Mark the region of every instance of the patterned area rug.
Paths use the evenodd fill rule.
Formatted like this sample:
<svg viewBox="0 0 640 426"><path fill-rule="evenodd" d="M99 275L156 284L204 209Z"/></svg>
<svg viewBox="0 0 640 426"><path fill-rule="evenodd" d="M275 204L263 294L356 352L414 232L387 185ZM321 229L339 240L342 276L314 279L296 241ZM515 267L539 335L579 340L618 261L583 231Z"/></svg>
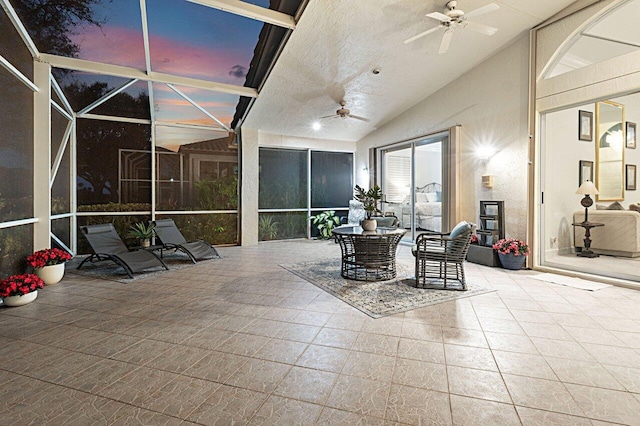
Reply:
<svg viewBox="0 0 640 426"><path fill-rule="evenodd" d="M123 268L110 261L95 262L95 263L88 262L83 265L82 269L78 270L77 267L86 256L77 256L67 263L65 269L66 273L75 274L94 278L98 278L123 283L130 283L136 280L156 276L165 272L187 268L194 265L188 257L188 256L181 253L173 253L164 256L163 260L169 268L169 270L160 267L149 269L142 273L134 273L133 278L129 278ZM210 260L203 260L198 262L206 262Z"/></svg>
<svg viewBox="0 0 640 426"><path fill-rule="evenodd" d="M414 269L405 265L397 264L397 278L393 280L373 282L367 282L347 280L340 276L341 265L340 260L331 260L306 262L280 266L286 269L345 302L373 318L379 318L424 307L435 304L492 292L496 290L479 286L467 280L467 291L438 290L415 288Z"/></svg>

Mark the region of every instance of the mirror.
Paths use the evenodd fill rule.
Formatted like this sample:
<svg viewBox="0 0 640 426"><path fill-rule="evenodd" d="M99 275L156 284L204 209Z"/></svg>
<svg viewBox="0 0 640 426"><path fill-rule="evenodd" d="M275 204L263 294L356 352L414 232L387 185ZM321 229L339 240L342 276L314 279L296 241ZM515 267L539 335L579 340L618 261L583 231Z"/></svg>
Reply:
<svg viewBox="0 0 640 426"><path fill-rule="evenodd" d="M608 101L596 102L596 186L599 191L595 201L619 201L624 200L624 105Z"/></svg>

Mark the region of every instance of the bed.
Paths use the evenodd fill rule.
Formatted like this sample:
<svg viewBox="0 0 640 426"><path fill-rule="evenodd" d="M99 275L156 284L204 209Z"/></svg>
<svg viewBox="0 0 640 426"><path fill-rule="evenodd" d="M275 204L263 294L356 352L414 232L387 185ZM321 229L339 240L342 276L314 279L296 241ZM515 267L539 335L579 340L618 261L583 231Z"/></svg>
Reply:
<svg viewBox="0 0 640 426"><path fill-rule="evenodd" d="M442 220L442 184L433 182L421 187L416 187L415 198L415 213L416 219L415 221L417 230L427 230L441 232ZM405 196L405 200L389 209L395 211L405 229L411 229L411 201L409 196Z"/></svg>

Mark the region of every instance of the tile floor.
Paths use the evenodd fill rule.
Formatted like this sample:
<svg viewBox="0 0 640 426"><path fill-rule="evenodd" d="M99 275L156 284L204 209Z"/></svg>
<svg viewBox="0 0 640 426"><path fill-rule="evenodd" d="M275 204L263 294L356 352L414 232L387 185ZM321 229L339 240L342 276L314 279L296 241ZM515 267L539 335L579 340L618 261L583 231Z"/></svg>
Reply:
<svg viewBox="0 0 640 426"><path fill-rule="evenodd" d="M62 283L43 289L36 302L24 307L0 309L0 424L210 425L249 424L394 425L398 424L477 425L640 425L640 292L616 287L591 292L549 284L528 278L533 272L521 271L514 273L467 264L468 279L495 288L497 292L433 306L377 320L372 319L279 267L277 264L339 256L339 247L331 242L293 241L221 249L224 258L126 285L67 274ZM399 262L412 262L407 247L400 247Z"/></svg>

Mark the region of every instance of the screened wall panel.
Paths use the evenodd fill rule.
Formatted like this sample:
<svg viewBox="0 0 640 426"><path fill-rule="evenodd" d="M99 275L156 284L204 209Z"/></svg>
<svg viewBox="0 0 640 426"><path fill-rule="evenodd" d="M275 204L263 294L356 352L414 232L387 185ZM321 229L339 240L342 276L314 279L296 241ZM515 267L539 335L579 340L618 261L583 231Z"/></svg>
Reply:
<svg viewBox="0 0 640 426"><path fill-rule="evenodd" d="M67 213L71 212L71 196L70 157L70 147L67 145L63 156L51 190L51 214L57 214Z"/></svg>
<svg viewBox="0 0 640 426"><path fill-rule="evenodd" d="M71 247L71 234L70 230L71 224L71 218L62 218L58 219L51 220L52 233L67 247ZM53 247L58 247L64 249L64 247L60 246L57 241L52 238L51 245Z"/></svg>
<svg viewBox="0 0 640 426"><path fill-rule="evenodd" d="M67 127L70 123L68 119L61 114L58 110L53 107L51 109L51 165L53 166L57 154L60 148L63 143L63 138L65 134Z"/></svg>
<svg viewBox="0 0 640 426"><path fill-rule="evenodd" d="M259 152L259 209L284 209L307 208L307 151L286 150L280 149L261 148Z"/></svg>
<svg viewBox="0 0 640 426"><path fill-rule="evenodd" d="M77 119L77 187L78 205L92 211L108 211L105 205L111 203L130 204L131 211L150 210L151 194L151 171L150 136L151 130L149 125L97 120Z"/></svg>
<svg viewBox="0 0 640 426"><path fill-rule="evenodd" d="M201 239L213 244L235 244L238 239L238 217L237 213L222 213L220 214L199 214L195 215L189 214L170 215L160 214L156 215L157 219L173 219L179 229L188 241Z"/></svg>
<svg viewBox="0 0 640 426"><path fill-rule="evenodd" d="M349 202L353 197L353 153L328 152L311 151L311 204L312 208L331 208L348 206Z"/></svg>
<svg viewBox="0 0 640 426"><path fill-rule="evenodd" d="M2 67L0 67L0 129L0 192L0 222L29 218L33 216L33 129L34 125L33 114L33 92Z"/></svg>
<svg viewBox="0 0 640 426"><path fill-rule="evenodd" d="M307 212L283 212L281 213L260 213L259 218L258 229L259 241L264 241L303 238L307 236Z"/></svg>
<svg viewBox="0 0 640 426"><path fill-rule="evenodd" d="M5 13L4 9L0 8L0 41L0 55L6 59L24 75L32 81L33 79L33 59L30 53L14 26Z"/></svg>
<svg viewBox="0 0 640 426"><path fill-rule="evenodd" d="M3 278L10 275L24 273L26 269L26 257L31 254L33 250L33 225L23 225L9 228L0 229L0 277Z"/></svg>

